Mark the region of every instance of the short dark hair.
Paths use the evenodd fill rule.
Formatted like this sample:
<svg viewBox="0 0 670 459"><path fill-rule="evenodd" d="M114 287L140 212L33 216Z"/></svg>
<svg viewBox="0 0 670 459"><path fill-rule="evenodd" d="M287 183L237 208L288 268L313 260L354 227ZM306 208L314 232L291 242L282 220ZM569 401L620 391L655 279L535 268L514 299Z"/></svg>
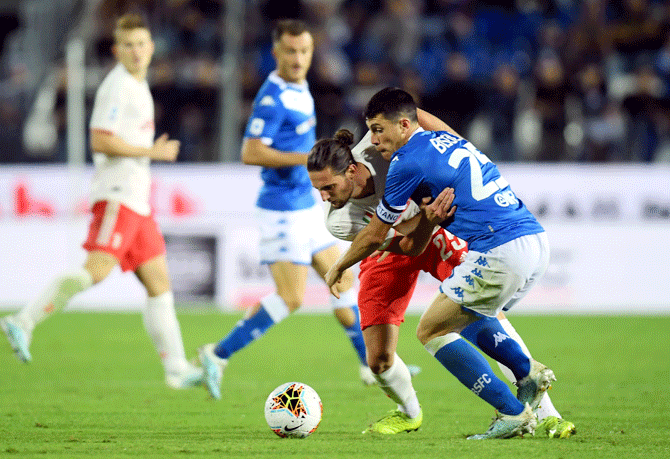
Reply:
<svg viewBox="0 0 670 459"><path fill-rule="evenodd" d="M272 40L274 45L279 42L284 34L288 34L292 36L298 36L305 32L310 32L305 22L300 20L294 19L284 19L277 22L272 32Z"/></svg>
<svg viewBox="0 0 670 459"><path fill-rule="evenodd" d="M417 122L417 107L413 98L408 92L396 87L387 87L375 93L366 106L364 113L364 119L371 119L380 114L385 118L391 120L396 120L403 116L407 117L410 121Z"/></svg>
<svg viewBox="0 0 670 459"><path fill-rule="evenodd" d="M351 151L350 146L353 142L354 135L347 129L340 129L335 134L333 138L321 139L313 146L308 156L307 167L307 171L321 171L329 167L335 175L342 175L350 165L356 163Z"/></svg>

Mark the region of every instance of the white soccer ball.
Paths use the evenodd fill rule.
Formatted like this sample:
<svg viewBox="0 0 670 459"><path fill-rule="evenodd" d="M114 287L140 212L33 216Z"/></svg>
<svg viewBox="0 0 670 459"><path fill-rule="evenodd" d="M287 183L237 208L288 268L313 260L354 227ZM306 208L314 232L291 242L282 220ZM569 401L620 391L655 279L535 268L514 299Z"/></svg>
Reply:
<svg viewBox="0 0 670 459"><path fill-rule="evenodd" d="M289 382L279 386L270 393L265 404L265 418L271 430L281 437L287 437L304 438L312 434L317 428L321 422L323 410L321 399L315 390L306 384L298 382Z"/></svg>

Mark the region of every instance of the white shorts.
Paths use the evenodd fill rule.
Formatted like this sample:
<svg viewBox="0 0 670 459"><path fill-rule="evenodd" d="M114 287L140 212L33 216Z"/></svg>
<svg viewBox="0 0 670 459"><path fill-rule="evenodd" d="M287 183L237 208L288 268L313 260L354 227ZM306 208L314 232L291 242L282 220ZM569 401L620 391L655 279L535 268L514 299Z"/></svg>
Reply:
<svg viewBox="0 0 670 459"><path fill-rule="evenodd" d="M548 268L550 251L546 232L523 236L501 245L486 252L469 251L462 263L454 268L452 275L441 284L440 291L452 300L467 309L485 316L494 317L502 310L507 311L525 296L532 287L543 275Z"/></svg>
<svg viewBox="0 0 670 459"><path fill-rule="evenodd" d="M257 217L259 222L261 238L260 245L260 259L262 264L270 264L280 261L288 261L296 264L311 265L313 255L335 244L336 240L327 230L325 226L323 208L317 204L310 208L294 211L275 211L257 208Z"/></svg>

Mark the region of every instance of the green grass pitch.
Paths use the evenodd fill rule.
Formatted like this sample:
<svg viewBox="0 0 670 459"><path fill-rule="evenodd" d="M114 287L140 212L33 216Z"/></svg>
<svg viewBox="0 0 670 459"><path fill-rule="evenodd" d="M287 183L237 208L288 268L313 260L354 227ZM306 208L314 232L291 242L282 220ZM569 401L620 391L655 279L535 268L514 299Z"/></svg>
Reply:
<svg viewBox="0 0 670 459"><path fill-rule="evenodd" d="M524 338L534 356L554 369L558 379L549 395L563 416L577 424L577 435L567 440L551 440L541 436L479 442L465 440L466 435L486 431L494 410L463 387L426 352L413 336L418 318L410 315L402 328L398 352L406 362L420 365L423 371L413 380L424 410L424 424L418 432L385 437L361 435L365 426L395 406L378 388L361 386L353 348L331 315L301 314L291 317L232 358L223 378L223 400L212 401L204 388L176 391L166 388L159 360L142 326L140 314L63 313L37 327L31 349L34 361L26 365L15 360L2 334L0 340L0 457L187 458L519 458L670 458L670 317L550 316L511 316L512 322ZM280 383L296 380L309 384L320 394L325 409L322 424L312 436L303 440L280 439L268 429L262 413L267 394ZM178 311L188 357L195 356L198 345L222 338L241 315Z"/></svg>

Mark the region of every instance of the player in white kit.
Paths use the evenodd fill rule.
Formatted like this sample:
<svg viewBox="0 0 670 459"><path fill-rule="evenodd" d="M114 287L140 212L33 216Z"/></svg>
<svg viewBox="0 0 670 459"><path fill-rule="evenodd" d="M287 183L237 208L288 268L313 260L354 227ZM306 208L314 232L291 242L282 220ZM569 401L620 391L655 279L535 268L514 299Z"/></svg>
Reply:
<svg viewBox="0 0 670 459"><path fill-rule="evenodd" d="M151 34L141 16L128 13L117 20L113 50L118 63L103 81L97 91L90 124L90 142L95 168L90 197L93 215L84 247L88 253L82 268L60 275L33 301L16 314L3 318L0 324L18 358L26 363L32 359L29 348L34 327L48 316L62 309L73 296L105 279L117 264L124 271L133 271L146 289L148 297L143 313L143 322L161 358L164 367L166 384L175 389L195 386L202 383L202 369L191 365L186 359L179 325L174 308L174 300L165 255L165 243L159 228L152 216L149 201L151 176L149 168L151 160L175 161L179 150L179 142L163 135L154 142L154 103L145 77L155 49Z"/></svg>

